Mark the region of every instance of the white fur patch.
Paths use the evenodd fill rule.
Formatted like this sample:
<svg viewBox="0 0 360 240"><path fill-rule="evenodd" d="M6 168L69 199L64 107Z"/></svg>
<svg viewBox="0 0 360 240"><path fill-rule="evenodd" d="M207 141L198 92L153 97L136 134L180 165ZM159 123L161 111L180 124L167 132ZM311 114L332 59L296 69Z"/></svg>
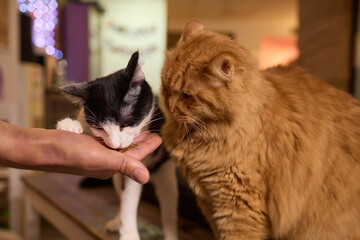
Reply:
<svg viewBox="0 0 360 240"><path fill-rule="evenodd" d="M118 123L108 122L102 125L103 129L104 130L100 130L92 128L91 129L95 136L100 137L104 140L105 143L108 147L116 149L121 148L125 148L131 145L135 138L140 134L143 129L150 121L154 110L154 105L149 113L138 126L134 127L124 127L121 131Z"/></svg>
<svg viewBox="0 0 360 240"><path fill-rule="evenodd" d="M83 129L79 121L70 119L71 118L65 118L57 123L56 128L56 129L61 130L72 132L80 134L83 132Z"/></svg>
<svg viewBox="0 0 360 240"><path fill-rule="evenodd" d="M122 224L119 230L120 236L120 240L140 240L140 238L137 227L137 211L141 193L142 189L142 185L139 184L126 176L125 181L125 188L123 193L121 197L121 204L122 204L120 216L120 220Z"/></svg>

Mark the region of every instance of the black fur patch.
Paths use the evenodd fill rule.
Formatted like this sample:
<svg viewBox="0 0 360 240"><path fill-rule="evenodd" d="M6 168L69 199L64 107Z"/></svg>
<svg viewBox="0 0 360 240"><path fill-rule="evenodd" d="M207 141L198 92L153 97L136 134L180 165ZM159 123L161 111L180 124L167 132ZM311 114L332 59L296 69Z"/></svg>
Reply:
<svg viewBox="0 0 360 240"><path fill-rule="evenodd" d="M149 114L153 104L153 96L151 88L144 78L140 68L138 65L138 52L135 52L132 56L126 68L113 73L107 76L99 78L91 82L85 84L81 84L81 90L78 89L76 84L66 88L66 93L74 96L80 98L86 97L83 102L86 120L91 127L99 127L104 123L108 121L118 124L121 127L134 127L140 124L145 117Z"/></svg>

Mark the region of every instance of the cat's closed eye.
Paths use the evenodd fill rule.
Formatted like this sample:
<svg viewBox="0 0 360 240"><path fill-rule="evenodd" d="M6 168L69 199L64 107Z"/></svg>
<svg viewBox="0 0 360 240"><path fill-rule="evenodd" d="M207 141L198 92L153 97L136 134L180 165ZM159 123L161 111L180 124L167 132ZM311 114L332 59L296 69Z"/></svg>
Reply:
<svg viewBox="0 0 360 240"><path fill-rule="evenodd" d="M192 96L188 94L184 93L183 92L182 96L184 99L188 99L192 98Z"/></svg>

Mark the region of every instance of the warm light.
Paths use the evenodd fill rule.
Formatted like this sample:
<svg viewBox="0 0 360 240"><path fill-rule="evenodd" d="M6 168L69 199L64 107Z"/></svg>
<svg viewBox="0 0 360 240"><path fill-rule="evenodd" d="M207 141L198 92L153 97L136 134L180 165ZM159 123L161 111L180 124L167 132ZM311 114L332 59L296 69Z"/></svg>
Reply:
<svg viewBox="0 0 360 240"><path fill-rule="evenodd" d="M263 69L283 64L288 64L296 60L299 55L299 51L297 45L297 37L293 36L264 36L261 40L259 55L259 69Z"/></svg>

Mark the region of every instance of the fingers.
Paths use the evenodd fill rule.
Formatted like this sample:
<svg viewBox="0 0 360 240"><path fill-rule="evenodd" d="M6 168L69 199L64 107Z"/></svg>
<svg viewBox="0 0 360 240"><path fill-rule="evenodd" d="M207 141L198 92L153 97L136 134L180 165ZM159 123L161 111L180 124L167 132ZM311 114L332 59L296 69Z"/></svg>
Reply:
<svg viewBox="0 0 360 240"><path fill-rule="evenodd" d="M125 154L132 157L137 158L140 160L144 158L149 154L156 150L160 145L162 141L161 137L157 134L146 131L142 133L135 139L134 144L135 142L138 146L125 152Z"/></svg>

